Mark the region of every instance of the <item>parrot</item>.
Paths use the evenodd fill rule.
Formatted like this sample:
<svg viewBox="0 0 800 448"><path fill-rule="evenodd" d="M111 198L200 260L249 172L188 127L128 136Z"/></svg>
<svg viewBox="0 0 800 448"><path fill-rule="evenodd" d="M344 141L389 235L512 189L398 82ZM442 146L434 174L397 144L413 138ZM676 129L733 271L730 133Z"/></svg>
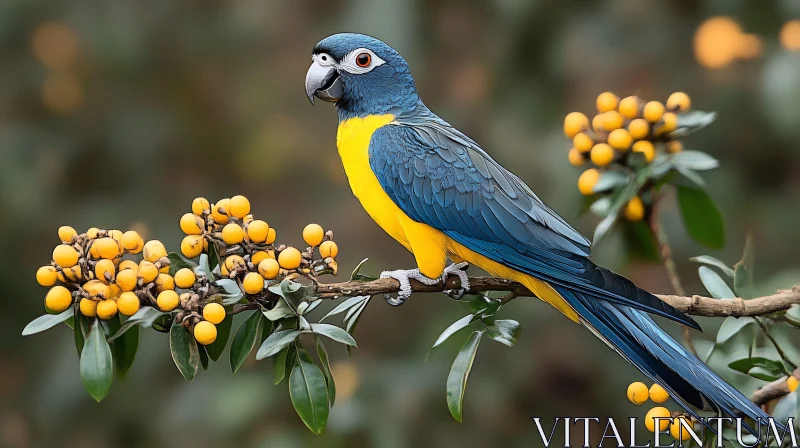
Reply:
<svg viewBox="0 0 800 448"><path fill-rule="evenodd" d="M462 292L470 290L465 268L472 264L495 276L516 281L571 320L583 326L654 382L662 385L686 412L698 419L697 408L733 417L743 414L760 424L769 415L720 377L661 328L648 314L656 315L699 330L698 322L621 276L590 261L591 243L535 194L521 179L495 161L480 145L430 110L420 99L408 64L396 50L377 38L357 33L338 33L325 38L314 46L304 88L312 105L315 98L334 104L338 115L337 147L351 191L371 218L394 239L413 254L417 268L382 272L381 278L395 278L400 284L398 297L389 303L402 304L411 294L411 279L433 286L453 275L459 277Z"/></svg>

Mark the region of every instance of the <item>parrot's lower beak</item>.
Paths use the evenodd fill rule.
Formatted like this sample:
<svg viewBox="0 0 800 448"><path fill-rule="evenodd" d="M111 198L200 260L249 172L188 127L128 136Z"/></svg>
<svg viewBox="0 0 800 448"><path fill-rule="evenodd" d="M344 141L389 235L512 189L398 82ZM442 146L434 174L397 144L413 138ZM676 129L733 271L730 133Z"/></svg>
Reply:
<svg viewBox="0 0 800 448"><path fill-rule="evenodd" d="M321 66L318 62L314 61L308 70L305 82L305 87L307 95L313 105L315 96L325 101L331 102L335 102L341 99L343 93L342 84L338 72L334 66Z"/></svg>

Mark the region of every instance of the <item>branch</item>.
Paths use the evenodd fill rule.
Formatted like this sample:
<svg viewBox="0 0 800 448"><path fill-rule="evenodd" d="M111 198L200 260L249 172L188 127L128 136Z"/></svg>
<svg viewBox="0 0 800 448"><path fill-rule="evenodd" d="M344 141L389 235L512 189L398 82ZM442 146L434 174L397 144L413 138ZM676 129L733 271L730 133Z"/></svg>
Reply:
<svg viewBox="0 0 800 448"><path fill-rule="evenodd" d="M724 300L701 296L655 295L660 299L687 314L699 316L733 317L760 316L785 311L794 304L800 304L800 284L789 290L782 290L772 295L747 300L739 298ZM346 296L375 295L399 292L399 282L394 279L378 279L370 281L354 281L335 283L321 283L315 288L319 298L334 299ZM518 297L536 297L533 293L519 283L505 279L493 277L470 277L470 292L503 291L511 293ZM460 289L460 280L451 276L444 285L424 285L412 279L411 283L413 292L440 292L447 289Z"/></svg>
<svg viewBox="0 0 800 448"><path fill-rule="evenodd" d="M750 398L756 405L760 406L764 405L773 400L787 395L791 392L788 387L787 378L783 378L767 384L754 392ZM800 380L800 369L796 369L791 375Z"/></svg>

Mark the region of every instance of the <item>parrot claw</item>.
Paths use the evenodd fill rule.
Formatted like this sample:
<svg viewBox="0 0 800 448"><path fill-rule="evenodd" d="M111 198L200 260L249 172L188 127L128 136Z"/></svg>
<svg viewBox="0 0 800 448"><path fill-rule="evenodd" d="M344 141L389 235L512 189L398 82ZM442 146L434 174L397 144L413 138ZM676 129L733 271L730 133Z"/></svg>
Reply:
<svg viewBox="0 0 800 448"><path fill-rule="evenodd" d="M466 262L462 262L460 263L453 263L446 267L442 276L442 283L445 284L449 275L454 275L458 277L461 284L461 288L452 290L445 290L444 293L454 300L460 300L469 290L470 286L468 277L465 271L470 265Z"/></svg>
<svg viewBox="0 0 800 448"><path fill-rule="evenodd" d="M396 280L400 283L400 289L396 298L388 294L384 294L384 299L389 305L396 306L402 305L412 295L412 288L410 282L411 278L427 285L434 285L438 283L440 279L431 279L420 273L419 269L411 269L409 270L404 270L384 271L380 274L380 278L392 278Z"/></svg>

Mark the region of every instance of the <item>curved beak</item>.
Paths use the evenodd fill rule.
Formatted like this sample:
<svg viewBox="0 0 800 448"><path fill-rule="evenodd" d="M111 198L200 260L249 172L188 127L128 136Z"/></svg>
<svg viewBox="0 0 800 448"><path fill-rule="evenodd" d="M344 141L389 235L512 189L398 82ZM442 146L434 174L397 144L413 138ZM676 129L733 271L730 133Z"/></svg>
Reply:
<svg viewBox="0 0 800 448"><path fill-rule="evenodd" d="M305 82L305 87L307 95L312 104L314 104L314 97L330 102L335 102L342 98L343 93L342 84L338 72L335 67L331 66L326 67L321 65L315 60L308 70Z"/></svg>

